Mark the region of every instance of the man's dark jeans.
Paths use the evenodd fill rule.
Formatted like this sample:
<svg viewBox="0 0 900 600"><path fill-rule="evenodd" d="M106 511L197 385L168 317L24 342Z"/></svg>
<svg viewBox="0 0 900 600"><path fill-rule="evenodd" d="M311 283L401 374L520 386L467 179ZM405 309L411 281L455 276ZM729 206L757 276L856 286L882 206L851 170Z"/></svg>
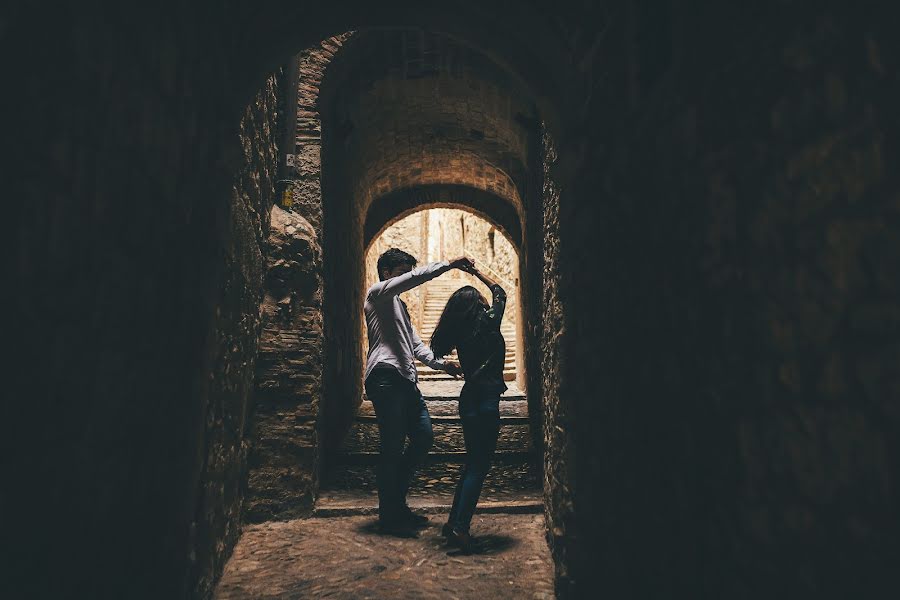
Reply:
<svg viewBox="0 0 900 600"><path fill-rule="evenodd" d="M415 468L423 462L433 442L432 424L423 398L416 384L404 378L395 369L374 369L365 382L366 392L374 407L380 436L379 446L380 454L376 477L379 497L379 518L384 521L395 519L406 506L406 497ZM409 444L404 451L405 440L409 436Z"/></svg>
<svg viewBox="0 0 900 600"><path fill-rule="evenodd" d="M457 485L448 521L451 527L460 532L468 532L473 515L496 447L500 425L499 404L499 394L495 393L464 390L460 400L459 411L462 423L466 449L466 460Z"/></svg>

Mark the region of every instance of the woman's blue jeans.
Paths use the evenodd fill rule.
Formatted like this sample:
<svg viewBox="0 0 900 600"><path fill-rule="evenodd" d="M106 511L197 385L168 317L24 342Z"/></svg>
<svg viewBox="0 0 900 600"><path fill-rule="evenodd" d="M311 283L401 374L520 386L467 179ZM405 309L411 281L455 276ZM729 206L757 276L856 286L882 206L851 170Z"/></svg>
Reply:
<svg viewBox="0 0 900 600"><path fill-rule="evenodd" d="M500 426L499 403L499 394L489 394L473 396L464 393L460 400L460 417L462 422L466 451L466 458L456 490L448 521L451 527L460 532L468 532L471 522L496 446Z"/></svg>

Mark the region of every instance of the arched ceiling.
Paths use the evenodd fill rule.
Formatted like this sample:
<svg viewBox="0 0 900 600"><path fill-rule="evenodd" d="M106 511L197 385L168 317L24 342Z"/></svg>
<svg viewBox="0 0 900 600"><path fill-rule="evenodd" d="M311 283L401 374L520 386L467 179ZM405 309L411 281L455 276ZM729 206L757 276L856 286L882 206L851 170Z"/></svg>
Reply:
<svg viewBox="0 0 900 600"><path fill-rule="evenodd" d="M340 175L355 203L364 213L377 200L403 190L434 186L475 189L506 202L521 222L523 210L522 197L527 160L539 123L537 108L516 80L483 54L462 45L447 36L416 30L390 30L355 33L345 44L328 69L320 90L319 103L323 132L330 146L328 169Z"/></svg>
<svg viewBox="0 0 900 600"><path fill-rule="evenodd" d="M578 19L585 20L585 28L593 32L610 18L607 2L574 7L525 2L512 9L507 4L468 0L451 3L427 3L411 0L382 3L335 0L327 3L311 4L280 0L264 6L248 2L243 8L245 15L239 28L226 32L230 43L231 62L234 66L235 108L239 110L260 86L265 76L275 70L289 57L323 39L352 30L395 28L420 28L439 32L483 53L518 81L540 108L542 117L559 144L564 145L569 137L579 137L575 125L579 122L592 77L583 67L600 48L591 37L582 35ZM560 14L575 13L567 20Z"/></svg>
<svg viewBox="0 0 900 600"><path fill-rule="evenodd" d="M521 248L522 234L519 218L512 206L502 198L488 192L473 187L446 185L431 185L397 190L376 200L368 211L364 227L364 247L368 247L388 226L413 213L430 208L455 208L469 211L488 221L498 229L517 249Z"/></svg>

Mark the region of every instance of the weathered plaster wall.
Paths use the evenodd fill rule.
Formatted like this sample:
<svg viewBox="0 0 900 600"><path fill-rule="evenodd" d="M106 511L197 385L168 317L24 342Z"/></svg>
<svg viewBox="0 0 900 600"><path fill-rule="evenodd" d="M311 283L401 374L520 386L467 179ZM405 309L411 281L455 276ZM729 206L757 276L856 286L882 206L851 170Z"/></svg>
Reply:
<svg viewBox="0 0 900 600"><path fill-rule="evenodd" d="M365 285L366 289L379 280L377 269L377 261L380 255L388 249L394 247L409 253L417 259L419 265L429 262L427 247L429 215L426 210L409 216L395 223L388 228L370 244L366 256ZM415 326L421 326L423 291L420 286L401 295L401 299L406 303Z"/></svg>
<svg viewBox="0 0 900 600"><path fill-rule="evenodd" d="M514 286L518 278L518 257L515 247L489 222L464 210L450 209L433 209L429 228L429 260L446 260L464 254L473 258L480 264L495 272L497 277ZM472 280L472 276L456 270L452 275L456 278Z"/></svg>
<svg viewBox="0 0 900 600"><path fill-rule="evenodd" d="M518 256L514 246L487 221L467 211L455 209L426 209L401 219L388 227L372 243L367 251L366 266L366 287L378 280L376 265L378 257L388 248L395 247L410 253L418 259L420 265L430 262L448 260L464 254L476 260L476 264L488 267L497 273L494 278L501 277L509 295L516 295L518 276ZM425 285L402 294L403 298L409 308L415 328L421 329L421 305ZM478 288L489 300L490 292L477 278L456 269L441 277L456 281L459 286L472 285ZM513 309L504 318L514 322L516 318L514 305Z"/></svg>

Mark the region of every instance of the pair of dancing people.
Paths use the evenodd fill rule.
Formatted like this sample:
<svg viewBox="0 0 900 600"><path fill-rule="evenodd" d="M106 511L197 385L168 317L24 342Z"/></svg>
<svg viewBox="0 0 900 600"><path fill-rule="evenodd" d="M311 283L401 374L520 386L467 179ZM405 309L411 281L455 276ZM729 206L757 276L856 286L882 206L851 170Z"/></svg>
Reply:
<svg viewBox="0 0 900 600"><path fill-rule="evenodd" d="M377 472L380 529L387 533L403 535L428 523L427 517L413 513L407 504L406 497L415 470L424 460L433 441L433 431L427 407L417 385L416 359L431 367L466 379L458 402L466 449L466 461L458 482L448 520L441 530L445 538L466 553L472 552L474 541L468 530L495 450L500 426L499 404L501 394L507 389L503 379L505 343L500 330L507 294L497 283L478 270L471 259L463 257L416 267L416 258L393 247L379 257L377 267L380 281L368 289L365 304L369 346L365 376L365 390L374 407L379 431L380 456ZM398 296L453 269L459 269L474 275L491 290L492 300L490 304L476 288L467 285L454 292L444 309L428 346L419 337L412 325L407 307ZM456 348L460 363L444 358Z"/></svg>

